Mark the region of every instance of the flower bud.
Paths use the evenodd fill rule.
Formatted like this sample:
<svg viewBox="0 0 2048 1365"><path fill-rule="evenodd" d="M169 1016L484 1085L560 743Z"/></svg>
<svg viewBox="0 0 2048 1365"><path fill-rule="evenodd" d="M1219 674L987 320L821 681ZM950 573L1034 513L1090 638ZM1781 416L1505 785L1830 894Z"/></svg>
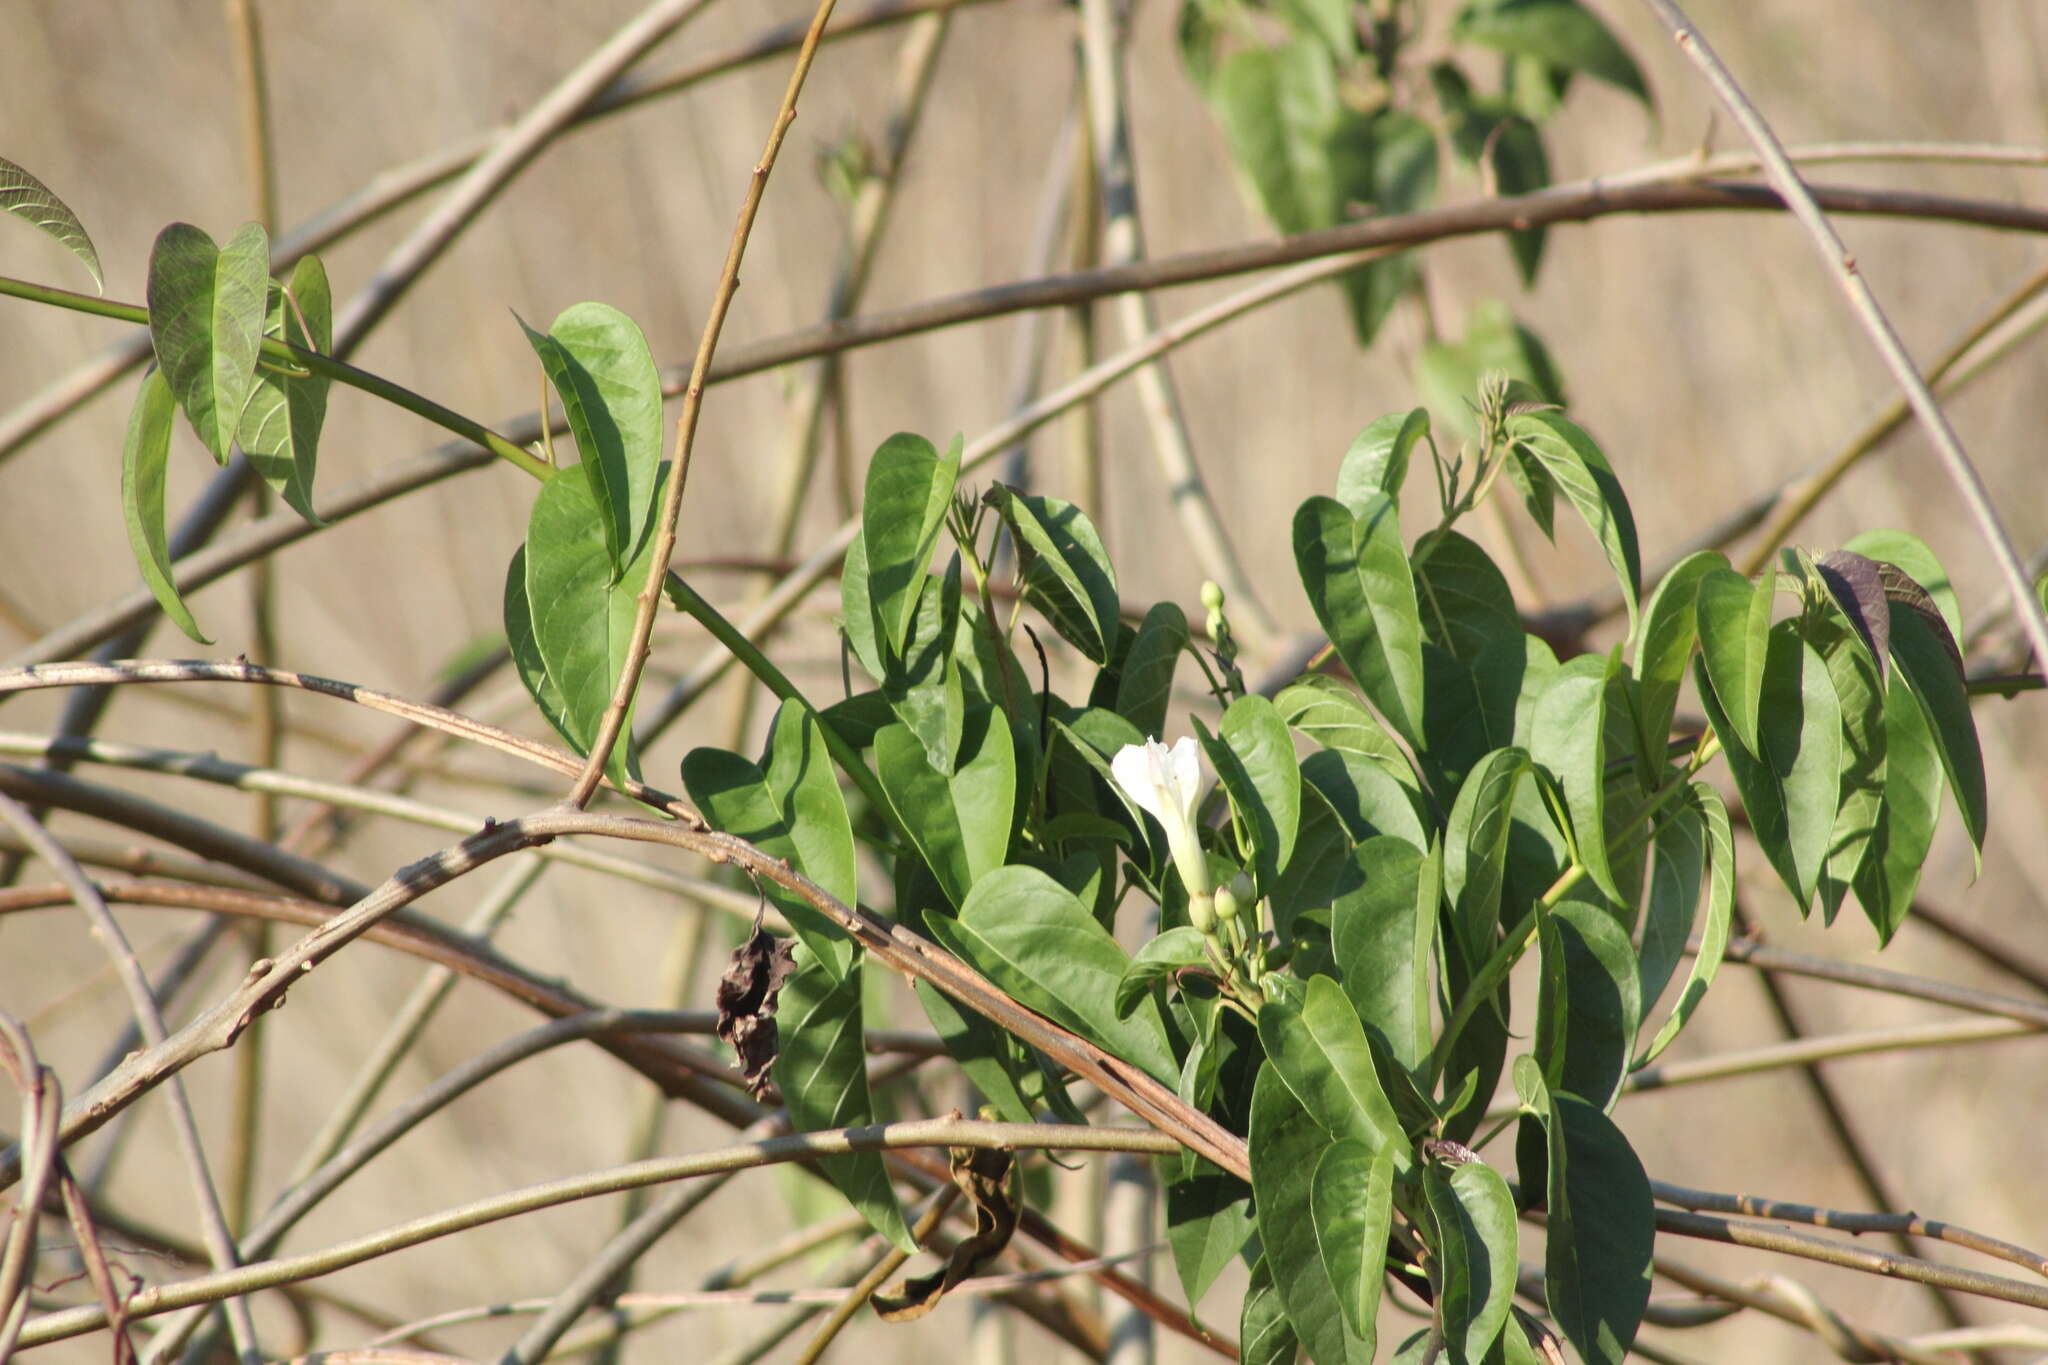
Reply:
<svg viewBox="0 0 2048 1365"><path fill-rule="evenodd" d="M1214 613L1221 611L1225 600L1225 595L1221 586L1213 581L1204 580L1200 592L1200 601L1207 612Z"/></svg>
<svg viewBox="0 0 2048 1365"><path fill-rule="evenodd" d="M1215 903L1210 895L1196 895L1191 897L1188 903L1188 913L1191 926L1205 936L1213 934L1217 927L1217 917Z"/></svg>
<svg viewBox="0 0 2048 1365"><path fill-rule="evenodd" d="M1237 896L1229 886L1216 889L1213 898L1214 911L1217 918L1226 921L1234 919L1240 911L1240 903Z"/></svg>

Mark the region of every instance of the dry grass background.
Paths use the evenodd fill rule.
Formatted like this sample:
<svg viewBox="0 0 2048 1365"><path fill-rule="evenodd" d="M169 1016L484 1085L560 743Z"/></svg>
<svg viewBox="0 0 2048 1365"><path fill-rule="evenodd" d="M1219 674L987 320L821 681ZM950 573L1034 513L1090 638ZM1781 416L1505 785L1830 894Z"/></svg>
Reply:
<svg viewBox="0 0 2048 1365"><path fill-rule="evenodd" d="M1829 455L1891 394L1879 364L1789 220L1746 214L1611 220L1555 230L1540 288L1518 297L1497 242L1440 247L1426 262L1438 315L1453 325L1473 300L1506 295L1555 350L1579 416L1603 441L1632 496L1649 563L1788 470ZM639 319L664 364L688 358L744 180L787 74L778 58L571 135L522 176L363 348L357 362L486 421L533 406L536 369L508 309L538 323L580 298L611 301ZM138 299L150 238L174 218L223 234L250 214L225 25L215 0L10 0L0 41L0 152L48 179L95 233L115 298ZM297 222L375 173L513 117L637 9L628 1L265 4L285 223ZM1693 13L1789 140L1864 138L2048 141L2048 12L2028 0L1841 0L1764 4L1700 0ZM1025 270L1038 186L1069 98L1072 11L1042 0L965 8L955 18L868 297L876 308L1018 277ZM1285 530L1294 504L1329 485L1348 438L1373 416L1410 405L1411 327L1360 353L1333 292L1295 297L1185 349L1174 361L1211 489L1273 612L1296 631L1314 624L1294 579ZM495 630L504 563L521 536L531 486L497 467L457 478L309 540L280 557L281 665L419 695L460 644ZM2022 1041L1830 1066L1860 1131L1908 1206L2025 1243L2048 1242L2039 1044ZM593 1053L569 1049L501 1077L369 1170L290 1239L305 1249L466 1198L619 1160L639 1081ZM133 587L117 502L119 445L132 380L0 468L0 590L43 627ZM878 133L901 29L841 42L823 53L755 235L727 342L775 335L816 321L833 268L841 220L810 166L813 151L849 132ZM1780 1074L1624 1101L1619 1116L1654 1174L1685 1184L1853 1206L1859 1198L1797 1080ZM1266 235L1228 174L1221 137L1177 65L1169 3L1140 6L1130 80L1142 208L1154 255ZM1924 895L2039 959L2047 868L2038 697L1981 707L1995 808L1982 879L1946 821ZM305 984L273 1021L263 1188L274 1188L418 969L364 946ZM583 1262L617 1217L602 1201L463 1236L334 1277L334 1288L405 1314L548 1292ZM896 429L975 435L1006 414L1017 327L1006 319L856 352L847 363L851 443L862 452ZM567 870L549 875L503 934L508 952L616 1004L654 1004L674 905ZM1915 354L1931 355L2043 259L2040 242L1960 228L1850 221L1843 230ZM760 554L786 420L784 378L769 373L712 391L681 526L683 559ZM77 919L49 912L0 925L0 1009L34 1022L39 1046L75 1090L123 1012ZM1689 151L1707 126L1704 96L1640 7L1604 0L1660 96L1656 126L1611 90L1578 90L1550 140L1559 180ZM1819 546L1879 524L1915 529L1945 556L1971 615L1996 599L1991 566L1919 436L1907 432L1859 470L1799 536ZM1128 387L1101 403L1107 490L1098 514L1132 600L1194 602L1201 575L1163 511L1158 475ZM2048 404L2040 351L2022 352L1951 408L2024 553L2048 538L2040 461ZM788 1224L774 1178L739 1179L646 1261L642 1284L674 1288ZM248 696L236 689L130 690L101 727L110 738L246 756ZM0 410L13 407L119 334L115 324L9 301L0 315ZM1732 1273L1790 1273L1857 1322L1895 1332L1935 1325L1917 1288L1676 1243L1671 1252ZM320 487L332 489L436 442L438 432L352 393L336 394L322 448ZM129 1131L112 1194L158 1225L190 1225L166 1124L152 1110ZM393 1094L408 1093L527 1017L467 990L403 1068ZM289 696L291 767L332 775L384 725L332 702ZM1700 1056L1776 1037L1748 969L1731 966L1677 1054ZM2047 171L1923 167L1840 169L1823 178L2042 202ZM1810 1336L1748 1316L1659 1342L1693 1360L1805 1360L1822 1354ZM725 0L655 53L650 69L724 47L811 8L801 0ZM760 1309L690 1315L646 1334L643 1358L707 1359L758 1329ZM862 1328L842 1352L945 1358L961 1351L970 1311L963 1304L911 1329ZM1904 1002L1794 982L1814 1032L1934 1016ZM1858 961L1876 957L1860 920L1819 937L1788 921L1759 858L1750 900L1782 940ZM438 833L371 823L341 861L369 880L441 843ZM419 212L409 208L325 254L339 295L360 285ZM1925 931L1909 925L1883 964L2011 989ZM1535 558L1542 592L1563 602L1599 584L1600 566L1570 534ZM77 271L56 247L17 227L0 231L0 271L69 285ZM224 656L248 647L246 586L232 578L193 600ZM118 780L246 829L250 800L157 777ZM729 692L647 757L650 777L668 783L687 744L724 741ZM216 1057L189 1074L209 1138L223 1137L231 1063ZM685 669L705 647L695 629L663 628L656 672ZM172 507L197 491L209 464L184 437L173 464ZM422 794L502 816L517 809L444 776ZM822 688L834 672L814 630L782 653ZM516 683L498 682L475 706L534 728ZM1062 490L1068 437L1057 429L1038 441L1042 479ZM47 728L55 697L10 701L5 729ZM146 950L179 932L174 916L135 912L129 930ZM483 892L475 878L426 904L459 922ZM675 1114L668 1150L713 1142L714 1126ZM475 1355L511 1339L489 1323L448 1338ZM819 481L807 535L837 521L828 479ZM1231 286L1179 289L1161 300L1169 317ZM1020 1354L1061 1359L1034 1328L1019 1328ZM492 759L454 754L460 773L506 774ZM721 601L744 595L744 579L704 577ZM101 1347L71 1343L43 1357L94 1359ZM160 631L150 654L193 652ZM233 979L224 962L196 999Z"/></svg>

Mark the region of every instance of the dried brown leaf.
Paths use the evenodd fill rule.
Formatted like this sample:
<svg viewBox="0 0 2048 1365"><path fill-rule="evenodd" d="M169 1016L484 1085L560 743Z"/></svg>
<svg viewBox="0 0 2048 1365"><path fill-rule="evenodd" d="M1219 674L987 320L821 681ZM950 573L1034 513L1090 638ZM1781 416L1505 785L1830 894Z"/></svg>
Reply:
<svg viewBox="0 0 2048 1365"><path fill-rule="evenodd" d="M1020 1211L1009 1192L1013 1156L1005 1150L953 1148L950 1153L953 1180L972 1203L975 1213L975 1231L956 1245L943 1268L928 1275L908 1278L893 1291L873 1293L869 1302L879 1317L888 1322L910 1322L929 1314L946 1292L979 1272L1007 1246L1017 1226Z"/></svg>
<svg viewBox="0 0 2048 1365"><path fill-rule="evenodd" d="M717 1035L735 1049L742 1074L750 1093L757 1099L766 1099L774 1088L769 1074L780 1047L775 1015L781 986L793 970L792 941L769 933L757 917L752 935L736 949L716 988Z"/></svg>

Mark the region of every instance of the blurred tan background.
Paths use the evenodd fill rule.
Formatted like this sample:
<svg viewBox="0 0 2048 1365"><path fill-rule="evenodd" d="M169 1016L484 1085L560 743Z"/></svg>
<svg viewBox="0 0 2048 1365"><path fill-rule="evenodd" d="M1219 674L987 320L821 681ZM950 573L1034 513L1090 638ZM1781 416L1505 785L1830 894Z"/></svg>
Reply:
<svg viewBox="0 0 2048 1365"><path fill-rule="evenodd" d="M1649 565L1763 488L1837 450L1893 393L1876 357L1788 218L1726 214L1624 219L1554 229L1539 288L1519 294L1497 241L1454 243L1425 257L1431 301L1451 332L1474 301L1504 296L1553 348L1579 417L1603 443L1630 493ZM486 421L532 409L538 374L511 310L538 325L578 299L613 302L639 320L664 365L690 356L742 189L789 71L781 56L571 134L520 177L355 356L357 363ZM0 32L0 153L39 174L79 213L100 246L110 298L139 300L150 240L175 218L224 236L252 213L223 8L213 0L9 0ZM621 0L314 4L264 3L284 224L298 223L373 175L512 119L637 10ZM1799 4L1701 0L1691 10L1788 141L1924 138L2048 145L2048 9L2027 0L1825 0ZM1041 187L1071 95L1074 11L1046 0L998 0L956 13L867 296L873 310L1027 275ZM1172 361L1205 475L1268 607L1293 632L1314 626L1287 548L1292 508L1330 485L1345 444L1372 417L1410 406L1415 327L1399 318L1370 353L1356 347L1333 289L1298 295L1183 349ZM419 696L463 643L496 631L504 566L523 532L530 482L491 467L345 523L280 556L281 665ZM2020 1041L1829 1066L1861 1135L1907 1206L2025 1244L2048 1243L2039 1044ZM291 1237L310 1249L457 1201L621 1160L640 1081L594 1051L566 1049L493 1082L371 1168ZM0 467L0 588L28 619L0 627L0 653L135 586L118 506L119 450L133 379ZM815 170L817 154L851 133L879 140L903 28L837 42L822 53L754 235L726 343L770 337L819 320L844 222ZM1856 1207L1861 1200L1797 1078L1782 1074L1625 1100L1618 1114L1653 1174L1685 1185ZM1129 82L1142 213L1155 256L1269 235L1230 173L1221 134L1178 65L1171 4L1150 0L1136 14ZM1981 880L1949 814L1922 887L1926 899L2045 962L2041 700L1980 705L1994 800ZM274 1066L260 1189L273 1189L419 968L366 946L295 991L269 1034ZM1004 318L852 353L844 427L857 453L898 429L973 439L1009 411L1019 324ZM618 1217L601 1201L473 1233L333 1277L334 1288L404 1315L549 1292L584 1262ZM1933 355L2048 257L2048 244L1972 228L1846 220L1840 227L1915 355ZM658 897L566 869L549 874L501 937L507 952L615 1004L654 1006L675 908ZM762 556L788 419L785 374L718 386L707 401L682 526L681 559ZM1652 81L1660 116L1582 80L1548 138L1558 181L1691 152L1709 128L1704 95L1642 6L1599 0ZM52 912L0 924L0 1008L24 1020L74 1091L123 1016L112 986L68 998L102 963L76 917ZM1974 620L1998 600L1991 564L1921 437L1909 430L1861 468L1796 538L1825 548L1868 526L1906 526L1935 545ZM1131 388L1103 400L1104 528L1128 600L1195 603L1202 573L1171 521ZM2042 351L2024 350L1950 406L2024 555L2048 539ZM675 1289L789 1224L773 1177L741 1178L643 1264L642 1286ZM99 731L110 738L247 757L249 697L238 688L124 694ZM13 408L123 333L118 323L0 301L0 412ZM1668 1254L1730 1275L1789 1274L1861 1326L1902 1334L1938 1325L1918 1288L1676 1240ZM336 390L322 444L318 487L331 490L440 441L442 433L358 394ZM129 1135L111 1195L157 1224L189 1227L188 1200L161 1113L151 1105ZM403 1067L391 1093L402 1097L528 1017L469 987ZM333 776L387 724L337 703L289 695L288 766ZM1816 178L2041 204L2048 169L1833 167ZM1752 1314L1702 1331L1645 1335L1685 1360L1821 1359L1812 1337ZM722 0L642 63L663 71L810 13L803 0ZM1704 1056L1778 1038L1749 969L1732 965L1674 1056ZM708 1360L755 1335L773 1309L692 1313L634 1339L640 1357ZM858 1327L839 1357L957 1358L972 1310L952 1303L916 1328ZM1876 959L1873 936L1852 911L1824 938L1789 921L1782 892L1751 856L1748 899L1779 941L1853 960ZM1812 1032L1940 1018L1904 1001L1793 982ZM413 205L323 253L339 299L352 295L422 212ZM440 833L371 821L337 862L369 881L445 842ZM1538 587L1552 605L1600 590L1604 572L1573 526L1554 553L1531 540ZM1882 963L2006 990L2014 986L1910 924ZM83 277L60 248L17 224L0 226L0 272L76 288ZM246 582L237 576L192 599L222 658L249 647ZM727 742L728 691L647 756L649 780L670 786L688 744ZM101 769L91 773L248 828L249 798ZM824 593L781 658L828 695L838 674L821 629L838 602ZM221 1139L232 1065L213 1057L188 1074L209 1138ZM529 800L443 776L421 794L502 817ZM184 506L212 469L188 434L174 447L170 506ZM468 705L538 733L517 682L499 678ZM702 655L698 631L664 626L654 672L665 682ZM1070 427L1036 442L1041 485L1066 494ZM126 922L149 961L184 928L174 915L134 912ZM47 729L59 699L46 693L10 700L0 729ZM494 1354L515 1329L488 1323L448 1334L466 1354ZM829 478L819 479L800 546L838 522ZM488 875L424 903L459 922L483 894ZM717 1142L716 1126L675 1113L667 1150ZM1227 281L1162 295L1168 318L1241 286ZM743 601L754 581L711 572L698 580L717 601ZM1037 1328L1017 1327L1017 1358L1065 1359ZM456 754L459 774L526 777L484 754ZM1211 1294L1205 1315L1235 1325L1235 1274ZM196 647L160 630L145 653L190 656ZM2048 1320L1977 1301L1976 1321ZM100 1345L73 1342L38 1358L99 1359ZM1446 177L1445 203L1481 193L1469 178ZM224 959L195 1002L233 982ZM707 1007L714 963L688 998ZM1164 1253L1154 1279L1179 1296Z"/></svg>

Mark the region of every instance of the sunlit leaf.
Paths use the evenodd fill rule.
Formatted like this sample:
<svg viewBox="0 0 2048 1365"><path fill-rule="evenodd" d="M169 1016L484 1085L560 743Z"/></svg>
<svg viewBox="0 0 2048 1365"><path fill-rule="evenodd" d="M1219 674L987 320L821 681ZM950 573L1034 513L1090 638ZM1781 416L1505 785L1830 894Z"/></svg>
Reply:
<svg viewBox="0 0 2048 1365"><path fill-rule="evenodd" d="M1149 737L1162 737L1171 697L1174 673L1182 653L1189 645L1189 629L1181 607L1171 602L1159 602L1147 611L1123 660L1114 709Z"/></svg>
<svg viewBox="0 0 2048 1365"><path fill-rule="evenodd" d="M882 443L869 464L862 507L863 578L882 662L897 657L914 620L930 562L958 476L961 445L958 438L943 458L925 438L900 432Z"/></svg>
<svg viewBox="0 0 2048 1365"><path fill-rule="evenodd" d="M1057 498L1026 495L998 484L988 494L1018 543L1025 597L1043 612L1058 632L1097 665L1108 665L1118 631L1120 602L1115 572L1095 526L1078 506Z"/></svg>
<svg viewBox="0 0 2048 1365"><path fill-rule="evenodd" d="M525 551L526 593L534 645L561 710L550 717L573 747L587 753L624 669L640 592L649 569L646 550L622 577L614 575L599 510L583 477L564 473L545 481L530 513ZM629 712L605 769L616 783L636 773ZM528 678L528 686L547 712L549 706ZM517 632L516 624L508 619L508 633Z"/></svg>
<svg viewBox="0 0 2048 1365"><path fill-rule="evenodd" d="M1371 423L1353 441L1340 464L1336 487L1336 500L1359 513L1376 493L1398 498L1408 472L1411 455L1418 443L1428 439L1430 423L1427 410L1419 407L1404 413L1388 414Z"/></svg>
<svg viewBox="0 0 2048 1365"><path fill-rule="evenodd" d="M1515 1288L1519 1245L1517 1215L1506 1181L1484 1161L1469 1161L1443 1169L1433 1165L1424 1169L1423 1189L1436 1234L1435 1247L1443 1267L1443 1285L1439 1308L1449 1359L1456 1365L1482 1365L1507 1322Z"/></svg>
<svg viewBox="0 0 2048 1365"><path fill-rule="evenodd" d="M1430 967L1434 957L1442 879L1442 856L1436 850L1427 855L1406 840L1384 835L1360 845L1353 858L1359 873L1357 884L1338 898L1331 914L1333 952L1342 974L1342 985L1369 1036L1377 1039L1396 1063L1413 1071L1425 1065L1431 1045Z"/></svg>
<svg viewBox="0 0 2048 1365"><path fill-rule="evenodd" d="M1259 1011L1259 1035L1271 1064L1300 1102L1332 1136L1354 1138L1376 1152L1388 1152L1397 1169L1405 1172L1414 1163L1409 1143L1380 1082L1361 1021L1340 987L1327 976L1310 977L1301 1004L1270 997Z"/></svg>
<svg viewBox="0 0 2048 1365"><path fill-rule="evenodd" d="M199 436L220 463L227 462L245 406L254 387L269 289L268 238L260 224L245 224L222 248L203 231L187 223L172 223L157 236L149 262L147 293L153 347L169 389Z"/></svg>
<svg viewBox="0 0 2048 1365"><path fill-rule="evenodd" d="M863 977L857 963L840 978L813 962L783 982L777 1020L781 1049L773 1069L795 1131L804 1132L867 1126L877 1121L867 1080L863 1022ZM881 1152L871 1151L819 1158L818 1167L878 1233L906 1252L916 1251Z"/></svg>
<svg viewBox="0 0 2048 1365"><path fill-rule="evenodd" d="M1770 621L1774 594L1770 583L1756 585L1732 570L1713 569L1699 576L1697 592L1697 626L1703 666L1737 738L1751 753L1758 749L1757 728L1770 635Z"/></svg>
<svg viewBox="0 0 2048 1365"><path fill-rule="evenodd" d="M682 760L681 772L688 794L714 828L746 840L772 856L781 858L843 903L853 905L858 894L852 827L817 718L798 700L785 701L776 711L766 752L758 765L740 755L713 748L695 748ZM775 904L819 964L836 980L846 976L854 961L853 946L840 928L793 892L764 879L761 891Z"/></svg>
<svg viewBox="0 0 2048 1365"><path fill-rule="evenodd" d="M14 162L0 158L0 209L22 219L54 238L77 256L91 275L97 291L104 294L104 280L97 252L81 222L69 207L38 178Z"/></svg>
<svg viewBox="0 0 2048 1365"><path fill-rule="evenodd" d="M917 849L955 906L962 904L975 882L1004 863L1013 816L1017 771L1011 732L999 709L983 705L967 709L959 755L953 774L941 774L931 766L921 741L902 723L885 727L875 735L875 766L883 791Z"/></svg>
<svg viewBox="0 0 2048 1365"><path fill-rule="evenodd" d="M1392 1208L1393 1161L1390 1154L1351 1138L1341 1138L1324 1150L1311 1177L1310 1203L1319 1251L1349 1331L1369 1357L1377 1343L1376 1327Z"/></svg>
<svg viewBox="0 0 2048 1365"><path fill-rule="evenodd" d="M256 471L283 500L309 522L321 524L312 502L319 436L323 426L331 381L321 374L283 375L259 369L254 389L242 411L236 441ZM332 291L319 257L308 255L299 260L285 289L275 287L264 327L266 333L298 347L324 354L332 347Z"/></svg>
<svg viewBox="0 0 2048 1365"><path fill-rule="evenodd" d="M1706 920L1687 980L1660 1029L1632 1066L1642 1067L1655 1059L1678 1034L1700 1006L1724 958L1733 918L1735 874L1732 827L1718 792L1703 783L1693 783L1681 813L1697 813L1706 837L1706 861L1710 870ZM1650 945L1646 928L1644 986L1641 998L1646 1012L1663 986L1661 979L1654 994L1650 989Z"/></svg>
<svg viewBox="0 0 2048 1365"><path fill-rule="evenodd" d="M1347 666L1389 727L1413 745L1419 738L1424 705L1424 678L1421 653L1422 636L1414 587L1395 507L1383 494L1356 513L1330 497L1313 497L1301 505L1294 519L1293 546L1300 575L1318 619Z"/></svg>
<svg viewBox="0 0 2048 1365"><path fill-rule="evenodd" d="M1268 1271L1290 1327L1315 1365L1371 1365L1372 1350L1352 1332L1320 1252L1311 1200L1315 1166L1333 1138L1297 1099L1274 1066L1263 1067L1256 1075L1251 1111L1249 1151L1258 1233Z"/></svg>
<svg viewBox="0 0 2048 1365"><path fill-rule="evenodd" d="M1023 1003L1172 1086L1179 1073L1159 1011L1147 1000L1124 1018L1115 1009L1116 990L1129 965L1129 957L1073 893L1042 871L1021 864L999 868L976 882L956 920L928 917L926 928L946 946Z"/></svg>
<svg viewBox="0 0 2048 1365"><path fill-rule="evenodd" d="M1536 58L1556 68L1583 73L1606 82L1650 105L1649 90L1636 63L1600 18L1576 0L1489 0L1465 7L1453 27L1453 38L1516 55Z"/></svg>
<svg viewBox="0 0 2048 1365"><path fill-rule="evenodd" d="M1555 1322L1588 1365L1623 1365L1649 1299L1654 1232L1653 1202L1647 1176L1625 1137L1600 1109L1575 1095L1549 1090L1532 1058L1522 1058L1515 1064L1515 1083L1524 1105L1534 1111L1546 1140L1541 1149L1547 1225L1545 1271L1546 1298ZM1535 1174L1525 1166L1519 1171L1526 1190Z"/></svg>
<svg viewBox="0 0 2048 1365"><path fill-rule="evenodd" d="M159 369L152 367L146 374L131 413L123 449L121 499L131 550L147 586L167 616L189 637L200 644L209 644L178 592L169 555L165 524L165 474L175 406L172 394Z"/></svg>
<svg viewBox="0 0 2048 1365"><path fill-rule="evenodd" d="M545 335L519 322L556 392L560 396L596 506L600 509L607 550L616 577L638 556L655 518L657 473L661 465L664 431L660 378L649 346L639 327L622 311L600 302L581 302L561 312Z"/></svg>
<svg viewBox="0 0 2048 1365"><path fill-rule="evenodd" d="M1533 411L1507 418L1507 433L1514 446L1535 460L1577 511L1598 540L1622 591L1629 615L1631 634L1635 628L1641 568L1635 525L1627 500L1604 454L1583 429L1553 411Z"/></svg>
<svg viewBox="0 0 2048 1365"><path fill-rule="evenodd" d="M1249 1186L1232 1176L1202 1175L1168 1184L1165 1193L1167 1239L1173 1254L1187 1304L1195 1309L1219 1274L1240 1255L1253 1230ZM1245 1358L1252 1359L1248 1346Z"/></svg>
<svg viewBox="0 0 2048 1365"><path fill-rule="evenodd" d="M1604 1110L1618 1097L1641 1013L1637 962L1626 932L1608 907L1569 897L1538 918L1542 968L1537 1030L1532 1049L1553 1089L1568 1090Z"/></svg>

